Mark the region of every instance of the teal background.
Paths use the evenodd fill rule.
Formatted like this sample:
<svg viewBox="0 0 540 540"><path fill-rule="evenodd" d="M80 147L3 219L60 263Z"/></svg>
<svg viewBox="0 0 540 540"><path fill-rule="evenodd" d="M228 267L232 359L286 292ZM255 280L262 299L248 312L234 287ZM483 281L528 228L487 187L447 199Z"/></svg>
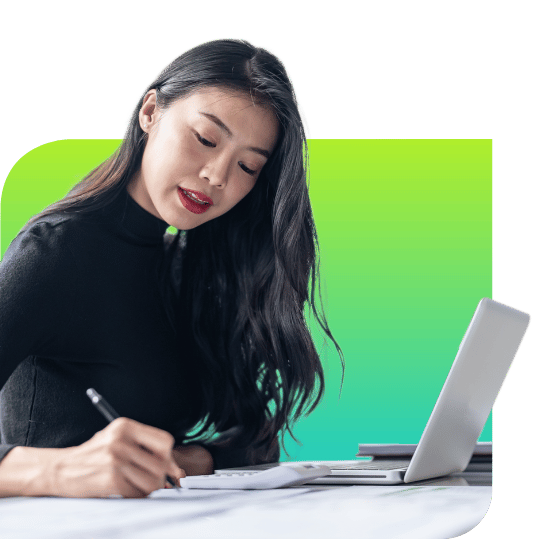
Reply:
<svg viewBox="0 0 540 540"><path fill-rule="evenodd" d="M286 435L285 446L292 460L353 459L358 443L417 443L420 437L479 300L492 295L492 140L314 140L308 140L310 164L310 194L320 245L323 304L330 329L343 350L346 366L344 383L340 397L341 362L330 340L325 346L321 330L305 311L325 370L326 394L317 410L297 423L294 432L302 447ZM23 156L13 167L2 190L0 221L0 246L2 258L9 244L28 219L62 197L80 179L114 152L121 140L63 140L42 145ZM491 440L491 414L479 440Z"/></svg>
<svg viewBox="0 0 540 540"><path fill-rule="evenodd" d="M494 499L486 518L469 534L470 538L509 538L536 525L536 500L527 477L515 474L514 462L521 459L521 444L537 448L535 417L538 374L538 343L534 320L538 303L538 199L537 192L539 132L537 52L539 48L537 26L539 11L537 2L519 0L511 2L480 0L476 2L382 1L333 2L328 6L277 0L255 10L252 2L160 2L158 8L139 1L77 3L53 1L3 5L4 28L0 36L2 51L2 151L0 155L0 178L5 179L15 163L27 152L49 141L80 139L119 139L129 108L158 69L182 50L203 40L223 36L243 36L272 47L284 58L294 78L315 139L493 139L493 297L532 313L533 323L499 399L494 416Z"/></svg>

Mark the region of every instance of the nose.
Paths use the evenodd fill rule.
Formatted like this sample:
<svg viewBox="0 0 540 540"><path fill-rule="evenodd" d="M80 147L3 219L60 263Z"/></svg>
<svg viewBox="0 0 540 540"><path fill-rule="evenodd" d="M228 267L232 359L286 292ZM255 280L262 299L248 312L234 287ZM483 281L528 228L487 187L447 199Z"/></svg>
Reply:
<svg viewBox="0 0 540 540"><path fill-rule="evenodd" d="M224 155L207 162L201 170L200 175L201 179L218 188L222 188L226 187L228 181L229 169L230 166L229 161Z"/></svg>

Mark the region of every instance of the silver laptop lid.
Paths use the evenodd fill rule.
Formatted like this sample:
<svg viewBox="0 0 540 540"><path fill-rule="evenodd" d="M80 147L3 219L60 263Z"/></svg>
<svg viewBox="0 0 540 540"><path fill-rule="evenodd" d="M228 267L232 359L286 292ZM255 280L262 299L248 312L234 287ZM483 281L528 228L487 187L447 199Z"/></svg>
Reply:
<svg viewBox="0 0 540 540"><path fill-rule="evenodd" d="M529 315L484 297L480 302L469 325L452 366L405 475L404 482L412 482L465 470L513 359L524 335L530 319Z"/></svg>

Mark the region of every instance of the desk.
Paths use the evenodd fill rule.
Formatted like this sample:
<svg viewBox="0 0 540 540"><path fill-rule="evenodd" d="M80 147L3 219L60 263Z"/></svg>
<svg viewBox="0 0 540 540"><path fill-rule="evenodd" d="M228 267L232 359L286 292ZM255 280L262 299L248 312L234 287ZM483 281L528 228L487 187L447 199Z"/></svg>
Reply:
<svg viewBox="0 0 540 540"><path fill-rule="evenodd" d="M450 538L458 536L474 528L486 514L491 501L491 473L462 473L438 479L395 486L341 486L315 485L269 490L246 491L226 490L186 490L179 493L172 489L158 490L145 499L111 499L15 498L0 499L0 538L338 538Z"/></svg>

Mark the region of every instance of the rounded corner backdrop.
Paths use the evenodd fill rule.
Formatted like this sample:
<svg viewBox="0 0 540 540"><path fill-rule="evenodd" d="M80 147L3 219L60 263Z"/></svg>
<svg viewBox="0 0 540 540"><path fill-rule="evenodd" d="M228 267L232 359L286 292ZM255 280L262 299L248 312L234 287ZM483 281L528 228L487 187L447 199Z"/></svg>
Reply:
<svg viewBox="0 0 540 540"><path fill-rule="evenodd" d="M300 445L287 434L282 460L327 460L354 459L359 443L418 443L479 299L492 296L492 139L331 139L312 139L308 141L309 159L309 189L320 248L320 271L323 306L330 330L343 351L345 362L343 387L341 363L335 348L306 309L306 316L325 371L326 392L317 409L294 425L293 432ZM27 220L64 196L70 188L115 151L122 140L62 140L41 145L19 159L6 180L1 197L0 224L1 257ZM491 441L491 414L479 440Z"/></svg>

